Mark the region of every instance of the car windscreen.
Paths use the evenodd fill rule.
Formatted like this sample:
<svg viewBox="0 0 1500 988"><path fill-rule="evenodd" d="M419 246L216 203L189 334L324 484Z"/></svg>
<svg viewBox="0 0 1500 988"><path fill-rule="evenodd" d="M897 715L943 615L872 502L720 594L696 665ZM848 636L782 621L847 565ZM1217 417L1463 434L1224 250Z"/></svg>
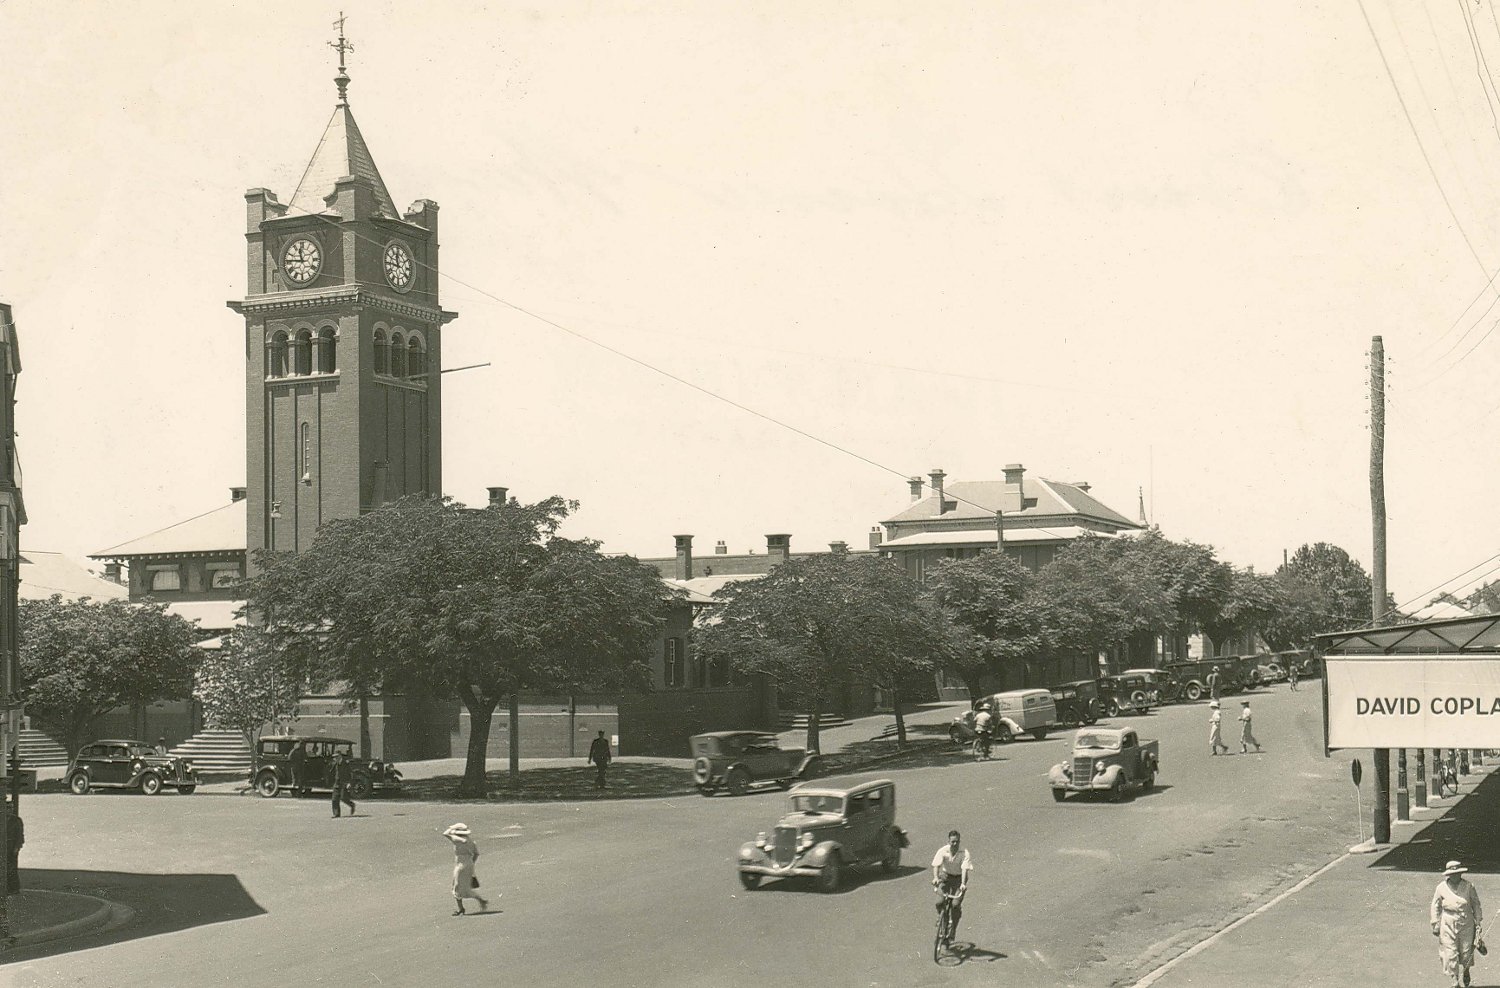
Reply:
<svg viewBox="0 0 1500 988"><path fill-rule="evenodd" d="M1075 740L1075 747L1092 747L1116 750L1120 749L1120 736L1095 732L1079 732Z"/></svg>
<svg viewBox="0 0 1500 988"><path fill-rule="evenodd" d="M791 804L793 812L812 813L841 814L843 805L842 797L827 795L799 795L791 797Z"/></svg>

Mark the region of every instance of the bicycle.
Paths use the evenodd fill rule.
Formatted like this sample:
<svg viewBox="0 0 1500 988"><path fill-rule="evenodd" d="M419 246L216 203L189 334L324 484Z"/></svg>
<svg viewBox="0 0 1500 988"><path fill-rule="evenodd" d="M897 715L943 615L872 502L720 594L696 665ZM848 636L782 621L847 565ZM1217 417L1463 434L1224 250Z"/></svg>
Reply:
<svg viewBox="0 0 1500 988"><path fill-rule="evenodd" d="M975 737L971 749L975 760L987 760L991 757L993 742L992 737L987 733L978 733Z"/></svg>
<svg viewBox="0 0 1500 988"><path fill-rule="evenodd" d="M951 943L952 935L952 915L958 901L962 896L962 892L944 892L939 888L934 888L943 900L938 911L937 923L933 951L934 962L938 963Z"/></svg>

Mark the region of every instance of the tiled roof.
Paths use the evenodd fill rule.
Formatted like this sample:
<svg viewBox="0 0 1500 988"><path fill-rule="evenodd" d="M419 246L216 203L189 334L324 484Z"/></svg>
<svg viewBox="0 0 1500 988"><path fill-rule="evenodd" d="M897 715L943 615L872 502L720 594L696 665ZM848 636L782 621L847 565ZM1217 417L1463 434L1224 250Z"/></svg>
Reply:
<svg viewBox="0 0 1500 988"><path fill-rule="evenodd" d="M957 505L942 513L941 518L954 520L992 518L996 510L1003 511L1007 519L1076 514L1084 515L1123 526L1138 527L1137 523L1112 510L1075 485L1032 477L1022 485L1008 484L1003 481L963 481L945 485L945 500ZM940 517L936 494L909 504L906 509L883 523L888 524L925 520ZM1026 498L1036 500L1035 506L1023 507L1021 501L1023 490Z"/></svg>
<svg viewBox="0 0 1500 988"><path fill-rule="evenodd" d="M349 108L340 104L335 110L290 204L290 214L321 214L329 209L324 199L333 193L338 179L351 175L368 180L372 185L380 211L396 219L400 217Z"/></svg>
<svg viewBox="0 0 1500 988"><path fill-rule="evenodd" d="M89 572L79 563L59 553L24 550L20 553L18 597L23 600L47 599L57 593L71 601L87 597L99 601L128 598L128 589L122 585L105 580Z"/></svg>
<svg viewBox="0 0 1500 988"><path fill-rule="evenodd" d="M91 558L106 559L193 553L247 551L247 502L242 499L168 527L116 546L91 554Z"/></svg>

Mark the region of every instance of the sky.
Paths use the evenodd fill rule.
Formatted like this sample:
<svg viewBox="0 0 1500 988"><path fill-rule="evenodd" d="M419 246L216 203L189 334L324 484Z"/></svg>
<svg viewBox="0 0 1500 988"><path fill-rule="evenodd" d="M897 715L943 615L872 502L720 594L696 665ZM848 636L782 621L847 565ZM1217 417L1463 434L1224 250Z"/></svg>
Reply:
<svg viewBox="0 0 1500 988"><path fill-rule="evenodd" d="M362 3L348 7L350 104L398 208L424 197L441 204L447 366L491 365L444 376L444 491L470 504L498 484L526 502L557 493L582 503L567 531L640 556L671 556L674 534L694 534L696 552L764 550L766 533L791 533L793 551L853 543L909 503L904 477L942 467L951 482L1000 479L1008 462L1046 479L1090 482L1096 497L1133 518L1139 493L1166 536L1212 544L1224 560L1269 571L1301 543L1329 540L1371 564L1369 348L1379 334L1389 359L1386 449L1390 587L1401 603L1500 576L1499 472L1485 438L1500 421L1500 306L1487 283L1500 266L1500 22L1491 0L1413 6L1384 0L1197 5L1145 1L622 3ZM220 506L244 479L244 321L224 306L246 294L243 191L264 186L288 201L335 105L334 5L268 2L208 5L14 0L1 4L0 299L14 305L23 362L17 413L30 547L83 556Z"/></svg>

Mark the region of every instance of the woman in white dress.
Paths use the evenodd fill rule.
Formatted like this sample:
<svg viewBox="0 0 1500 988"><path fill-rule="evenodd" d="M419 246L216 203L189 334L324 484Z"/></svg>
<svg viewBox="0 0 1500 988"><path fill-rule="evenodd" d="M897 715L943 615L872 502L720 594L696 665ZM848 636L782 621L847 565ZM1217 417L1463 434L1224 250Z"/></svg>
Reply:
<svg viewBox="0 0 1500 988"><path fill-rule="evenodd" d="M455 916L465 915L464 898L473 898L479 902L481 913L487 909L487 900L476 892L478 881L475 875L475 866L479 852L476 844L471 840L469 827L463 823L456 823L441 833L454 845L455 860L452 891L456 904Z"/></svg>
<svg viewBox="0 0 1500 988"><path fill-rule="evenodd" d="M1447 862L1443 881L1437 885L1430 908L1430 922L1433 935L1439 938L1439 954L1443 967L1453 986L1466 986L1470 984L1470 972L1478 933L1483 921L1480 898L1474 886L1461 876L1468 870L1455 860Z"/></svg>

